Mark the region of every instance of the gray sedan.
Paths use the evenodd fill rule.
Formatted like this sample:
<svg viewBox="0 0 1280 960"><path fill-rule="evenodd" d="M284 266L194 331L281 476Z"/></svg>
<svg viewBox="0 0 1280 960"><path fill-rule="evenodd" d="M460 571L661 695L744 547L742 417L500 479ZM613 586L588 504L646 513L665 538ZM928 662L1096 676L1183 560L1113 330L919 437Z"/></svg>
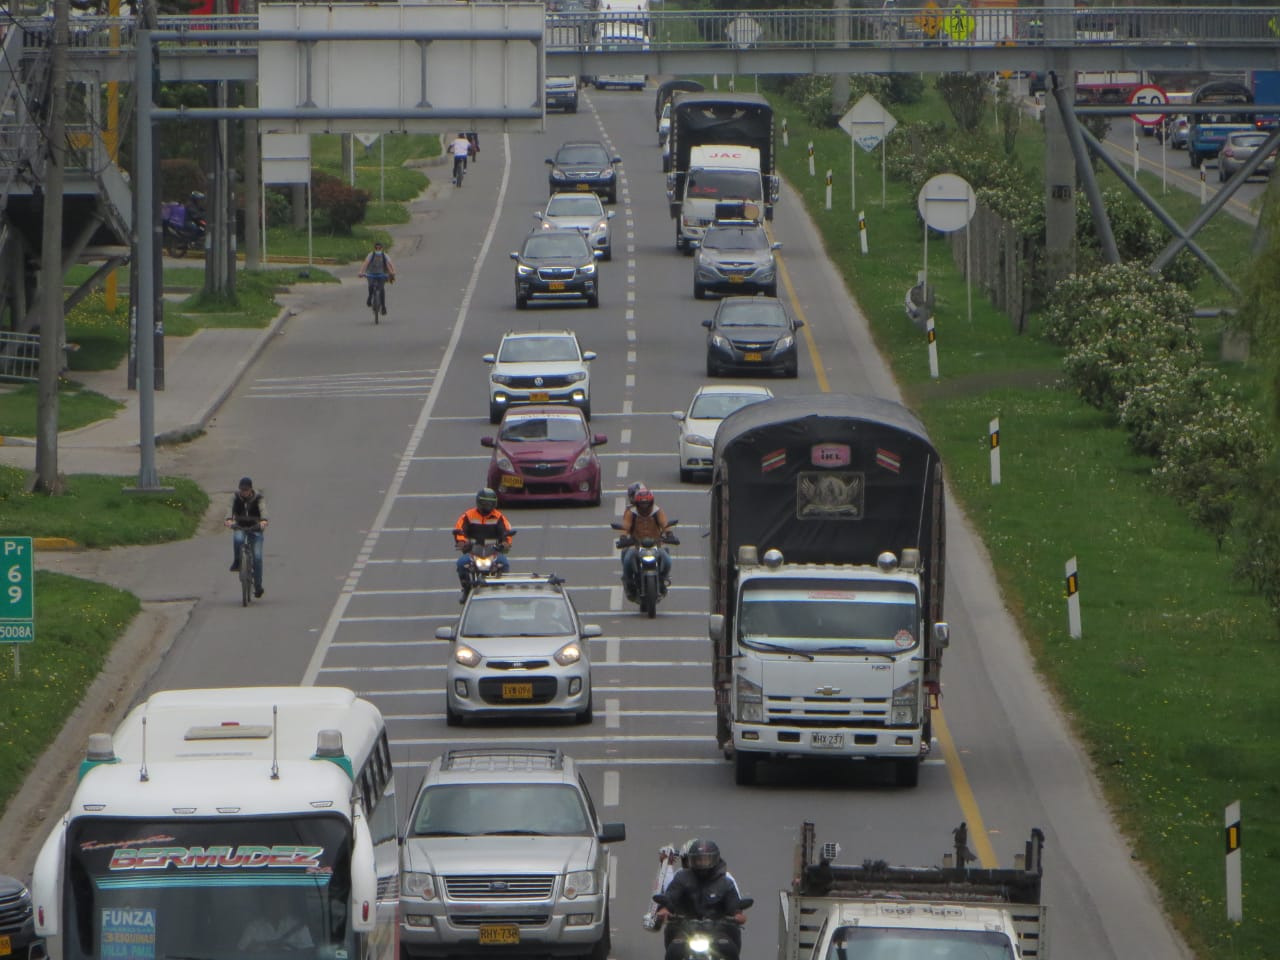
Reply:
<svg viewBox="0 0 1280 960"><path fill-rule="evenodd" d="M1225 182L1246 164L1268 139L1268 133L1243 131L1230 133L1224 143L1218 158L1219 180ZM1275 168L1276 158L1274 150L1254 171L1253 176L1270 176Z"/></svg>

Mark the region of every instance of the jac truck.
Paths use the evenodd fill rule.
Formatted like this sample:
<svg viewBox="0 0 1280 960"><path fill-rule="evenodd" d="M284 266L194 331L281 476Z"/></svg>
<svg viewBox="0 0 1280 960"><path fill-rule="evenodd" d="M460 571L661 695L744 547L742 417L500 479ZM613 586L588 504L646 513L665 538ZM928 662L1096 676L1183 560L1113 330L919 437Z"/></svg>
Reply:
<svg viewBox="0 0 1280 960"><path fill-rule="evenodd" d="M891 866L885 862L866 860L856 867L836 864L840 845L830 842L815 850L814 825L807 821L802 828L791 889L780 892L779 960L853 960L860 957L925 957L948 960L988 957L1025 960L1048 960L1047 910L1041 903L1043 832L1035 828L1012 868L980 868L967 866L974 858L967 845L966 824L953 831L954 849L938 867Z"/></svg>
<svg viewBox="0 0 1280 960"><path fill-rule="evenodd" d="M824 394L771 399L734 412L722 422L714 438L710 518L711 618L718 746L734 764L737 784L753 784L761 760L881 760L892 764L898 786L914 787L931 745L931 712L939 703L942 652L949 642L949 626L942 620L945 540L943 468L937 452L917 418L902 405L875 397Z"/></svg>
<svg viewBox="0 0 1280 960"><path fill-rule="evenodd" d="M754 94L676 92L672 104L668 149L667 193L670 216L676 221L675 238L677 250L687 250L702 238L708 226L715 221L715 207L718 202L749 202L762 212L763 218L771 221L780 183L774 172L775 153L772 107L764 97Z"/></svg>

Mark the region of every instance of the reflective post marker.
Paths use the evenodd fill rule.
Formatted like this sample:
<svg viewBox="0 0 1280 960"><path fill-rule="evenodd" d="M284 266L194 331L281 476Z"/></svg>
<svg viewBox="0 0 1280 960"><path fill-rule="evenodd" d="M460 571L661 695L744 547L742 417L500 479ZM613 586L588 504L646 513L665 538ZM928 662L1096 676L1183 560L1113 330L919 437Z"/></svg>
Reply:
<svg viewBox="0 0 1280 960"><path fill-rule="evenodd" d="M1077 639L1082 636L1079 594L1079 582L1076 556L1067 561L1065 570L1066 576L1066 590L1070 637Z"/></svg>
<svg viewBox="0 0 1280 960"><path fill-rule="evenodd" d="M989 423L990 472L992 486L1001 484L1001 469L999 443L999 418L993 418Z"/></svg>
<svg viewBox="0 0 1280 960"><path fill-rule="evenodd" d="M782 138L783 147L789 147L789 134L787 118L784 117L781 122Z"/></svg>
<svg viewBox="0 0 1280 960"><path fill-rule="evenodd" d="M939 379L939 369L936 339L936 334L934 318L930 316L927 322L927 336L930 374L933 379Z"/></svg>
<svg viewBox="0 0 1280 960"><path fill-rule="evenodd" d="M832 188L833 174L830 168L826 171L825 180L825 210L832 210Z"/></svg>
<svg viewBox="0 0 1280 960"><path fill-rule="evenodd" d="M868 244L868 236L865 216L865 212L860 212L859 217L859 228L861 252L863 255L867 255L869 251Z"/></svg>
<svg viewBox="0 0 1280 960"><path fill-rule="evenodd" d="M1133 176L1135 180L1138 178L1141 166L1141 161L1138 123L1132 122L1133 140Z"/></svg>
<svg viewBox="0 0 1280 960"><path fill-rule="evenodd" d="M1200 191L1200 203L1203 205L1207 203L1207 184L1205 170L1202 162L1199 173Z"/></svg>
<svg viewBox="0 0 1280 960"><path fill-rule="evenodd" d="M813 142L809 140L807 149L808 155L808 163L809 173L811 177L816 175L815 167L814 146Z"/></svg>
<svg viewBox="0 0 1280 960"><path fill-rule="evenodd" d="M1241 813L1239 800L1228 805L1225 810L1226 889L1226 900L1228 921L1242 923Z"/></svg>

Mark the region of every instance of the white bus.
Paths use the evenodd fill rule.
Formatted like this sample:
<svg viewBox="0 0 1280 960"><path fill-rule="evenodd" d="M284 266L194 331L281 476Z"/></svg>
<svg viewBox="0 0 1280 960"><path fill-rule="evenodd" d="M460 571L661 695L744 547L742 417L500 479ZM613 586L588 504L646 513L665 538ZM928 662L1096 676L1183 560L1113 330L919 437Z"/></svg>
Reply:
<svg viewBox="0 0 1280 960"><path fill-rule="evenodd" d="M62 960L231 960L249 952L266 959L288 953L290 960L384 960L394 950L398 876L397 817L391 756L384 722L377 708L345 688L248 687L159 692L131 711L114 734L93 734L70 807L52 829L35 864L32 892L38 932L51 939Z"/></svg>

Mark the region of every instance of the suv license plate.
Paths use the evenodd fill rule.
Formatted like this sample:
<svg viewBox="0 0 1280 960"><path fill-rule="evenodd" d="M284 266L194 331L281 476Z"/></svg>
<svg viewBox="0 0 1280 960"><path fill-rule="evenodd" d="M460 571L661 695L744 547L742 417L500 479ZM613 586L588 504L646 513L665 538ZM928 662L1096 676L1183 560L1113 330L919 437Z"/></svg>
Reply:
<svg viewBox="0 0 1280 960"><path fill-rule="evenodd" d="M533 688L532 683L502 683L502 699L507 700L530 700L533 696ZM511 930L515 932L516 939L508 941L503 940L491 942L513 943L518 942L518 927L512 926ZM483 941L483 932L485 928L482 924L481 928Z"/></svg>
<svg viewBox="0 0 1280 960"><path fill-rule="evenodd" d="M530 402L537 403L544 403L550 400L549 392L543 391L530 392Z"/></svg>
<svg viewBox="0 0 1280 960"><path fill-rule="evenodd" d="M838 749L843 747L844 743L844 735L841 733L829 733L815 732L811 734L811 746L816 749Z"/></svg>
<svg viewBox="0 0 1280 960"><path fill-rule="evenodd" d="M0 955L9 955L12 951L12 946L10 937L6 935L0 935Z"/></svg>
<svg viewBox="0 0 1280 960"><path fill-rule="evenodd" d="M744 355L744 360L748 362L762 362L762 354L759 352L746 352Z"/></svg>
<svg viewBox="0 0 1280 960"><path fill-rule="evenodd" d="M741 276L731 275L727 278L730 283L734 284L743 283L745 278Z"/></svg>
<svg viewBox="0 0 1280 960"><path fill-rule="evenodd" d="M574 186L577 191L588 192L591 188L590 184L586 183L579 183Z"/></svg>
<svg viewBox="0 0 1280 960"><path fill-rule="evenodd" d="M548 283L548 290L553 291L562 291L566 288L564 282L560 281L552 281Z"/></svg>
<svg viewBox="0 0 1280 960"><path fill-rule="evenodd" d="M479 944L484 945L511 945L520 943L519 927L515 924L480 924L479 929Z"/></svg>

